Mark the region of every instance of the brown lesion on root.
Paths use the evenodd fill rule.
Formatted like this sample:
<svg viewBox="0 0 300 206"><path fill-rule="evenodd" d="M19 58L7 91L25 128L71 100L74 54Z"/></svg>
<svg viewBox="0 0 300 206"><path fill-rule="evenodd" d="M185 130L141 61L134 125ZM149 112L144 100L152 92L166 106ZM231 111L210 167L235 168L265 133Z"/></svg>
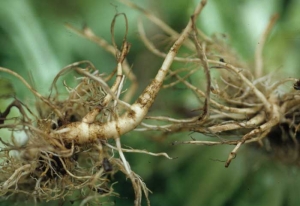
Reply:
<svg viewBox="0 0 300 206"><path fill-rule="evenodd" d="M175 44L171 47L170 51L171 51L176 54L178 53L178 44L174 43Z"/></svg>
<svg viewBox="0 0 300 206"><path fill-rule="evenodd" d="M134 110L130 110L127 114L127 117L130 119L135 119L136 117L136 112Z"/></svg>
<svg viewBox="0 0 300 206"><path fill-rule="evenodd" d="M142 94L138 99L136 103L140 105L142 109L143 108L146 107L150 107L154 101L155 98L160 88L161 88L162 82L158 81L155 79L154 79L151 84L147 87L146 88Z"/></svg>
<svg viewBox="0 0 300 206"><path fill-rule="evenodd" d="M115 127L118 135L118 137L120 137L122 133L121 134L121 129L117 123Z"/></svg>

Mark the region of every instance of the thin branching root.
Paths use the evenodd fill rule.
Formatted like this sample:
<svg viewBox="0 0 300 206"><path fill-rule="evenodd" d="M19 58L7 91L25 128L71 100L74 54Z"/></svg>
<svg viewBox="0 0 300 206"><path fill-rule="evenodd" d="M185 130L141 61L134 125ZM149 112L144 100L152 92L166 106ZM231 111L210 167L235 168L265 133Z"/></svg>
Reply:
<svg viewBox="0 0 300 206"><path fill-rule="evenodd" d="M11 70L0 67L0 71L10 74L19 79L37 98L35 113L19 100L15 98L0 115L0 129L7 129L11 131L11 141L1 139L3 146L1 150L0 194L5 197L18 196L32 197L36 201L48 201L72 197L83 205L87 203L98 203L100 197L119 196L113 191L115 173L120 172L131 181L135 196L134 205L141 205L143 195L150 206L148 195L149 191L142 179L132 170L124 154L128 152L145 154L170 158L166 153L154 153L143 150L122 147L122 135L133 130L143 132L156 130L166 134L188 131L209 135L212 140L190 140L181 139L173 144L219 145L223 144L232 145L232 150L229 154L225 165L227 168L242 146L249 143L256 143L286 162L300 164L298 139L300 126L300 97L298 92L300 84L296 79L291 78L275 81L273 76L268 75L264 76L264 67L262 55L262 45L277 17L273 16L261 39L255 55L255 68L248 67L236 57L220 37L209 37L196 27L196 19L206 4L205 0L199 3L183 31L178 33L150 13L126 0L122 0L123 3L140 11L170 37L173 43L168 52L158 50L146 35L141 21L138 26L141 39L145 46L156 55L163 58L163 63L152 81L132 104L130 103L137 86L137 81L126 59L130 46L126 39L128 29L126 15L116 14L111 27L112 44L95 35L89 27L79 30L68 25L73 31L98 44L116 57L116 68L109 74L100 74L91 62L86 61L76 62L62 69L54 79L49 96L42 96L19 75ZM194 112L192 117L173 118L169 116L149 116L148 111L160 90L175 87L179 84L191 91L199 101L199 108L187 108ZM124 16L126 24L126 31L122 45L118 47L114 40L114 25L116 17ZM63 80L65 90L61 91L57 84L70 72L75 76L76 85L69 85ZM279 88L289 82L295 83L284 93L278 93ZM19 133L23 133L27 142L20 144L14 137ZM9 118L11 108L16 108L19 112L19 117ZM182 69L170 69L173 62L184 65ZM128 88L123 88L125 77L133 84ZM182 46L191 53L180 54L178 49ZM214 80L210 74L216 73ZM190 69L185 66L192 65Z"/></svg>

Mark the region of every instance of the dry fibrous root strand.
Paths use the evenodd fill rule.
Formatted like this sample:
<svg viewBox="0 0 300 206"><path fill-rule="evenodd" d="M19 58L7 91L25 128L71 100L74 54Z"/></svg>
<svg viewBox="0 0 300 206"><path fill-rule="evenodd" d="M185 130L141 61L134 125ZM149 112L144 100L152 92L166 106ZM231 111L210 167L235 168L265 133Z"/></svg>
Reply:
<svg viewBox="0 0 300 206"><path fill-rule="evenodd" d="M0 129L7 129L11 131L11 141L0 139L3 145L0 152L1 159L0 194L6 197L21 195L38 200L54 200L74 197L83 204L90 203L98 204L99 198L109 196L118 197L112 186L117 183L114 179L114 174L120 172L131 181L135 196L134 205L141 205L143 195L150 206L148 195L150 191L140 176L133 171L125 156L127 152L161 156L171 159L166 153L155 153L122 146L122 135L131 131L160 131L164 134L191 131L210 136L212 140L196 140L186 141L182 139L174 143L178 144L215 145L225 144L234 146L225 163L227 168L243 144L256 143L286 162L299 164L299 138L300 112L299 79L289 78L277 81L269 75L264 76L264 67L262 55L263 44L278 16L272 17L261 39L255 55L257 65L252 69L239 59L222 38L218 36L208 37L198 28L196 20L206 4L206 0L202 0L196 7L187 25L182 32L178 33L148 11L126 0L120 1L144 13L146 17L168 35L174 43L168 52L158 50L146 35L141 20L138 25L139 33L142 41L151 52L163 58L163 62L155 77L134 102L132 98L137 88L137 78L132 72L126 57L131 46L127 39L128 26L126 14L116 14L111 25L112 44L94 34L88 26L80 30L68 25L73 31L94 42L116 57L116 66L110 74L101 74L90 61L75 62L63 68L54 79L48 96L41 95L17 73L5 68L0 67L0 71L8 73L17 78L30 90L37 99L36 106L37 114L31 111L28 106L15 98L0 115ZM167 116L149 116L148 112L160 90L172 88L179 84L184 85L199 101L199 108L189 108L194 111L193 116L178 118ZM116 19L120 16L124 17L126 30L122 44L119 48L114 39L114 28ZM59 82L69 73L74 75L75 86L63 81L64 91L60 90ZM278 95L278 88L289 82L294 82L294 87L285 93ZM15 137L20 131L24 133L27 139L25 143L15 142ZM8 118L12 107L16 107L20 113L17 118ZM182 69L174 69L170 66L175 61L184 65ZM132 83L128 89L123 88L125 77ZM187 53L183 54L178 51L182 45ZM216 78L211 77L211 72L219 73ZM193 76L205 76L195 81ZM147 123L148 119L157 124ZM193 65L191 69L185 65Z"/></svg>

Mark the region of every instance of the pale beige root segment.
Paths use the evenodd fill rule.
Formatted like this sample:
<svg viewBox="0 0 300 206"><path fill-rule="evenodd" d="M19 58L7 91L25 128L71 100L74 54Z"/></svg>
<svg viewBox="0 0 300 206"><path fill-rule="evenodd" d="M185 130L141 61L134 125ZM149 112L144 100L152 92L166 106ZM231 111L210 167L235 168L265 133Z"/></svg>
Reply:
<svg viewBox="0 0 300 206"><path fill-rule="evenodd" d="M90 124L82 122L77 122L69 124L62 128L58 130L53 132L53 137L61 138L67 141L72 141L73 140L79 143L82 143L96 140L97 139L106 139L118 137L132 130L138 126L145 117L149 109L152 105L160 89L170 67L179 49L192 30L192 21L191 18L186 27L179 37L175 42L169 51L163 63L156 76L126 113L114 120L103 124L99 123L92 123ZM202 0L197 6L193 15L194 17L198 16L205 5L206 1Z"/></svg>

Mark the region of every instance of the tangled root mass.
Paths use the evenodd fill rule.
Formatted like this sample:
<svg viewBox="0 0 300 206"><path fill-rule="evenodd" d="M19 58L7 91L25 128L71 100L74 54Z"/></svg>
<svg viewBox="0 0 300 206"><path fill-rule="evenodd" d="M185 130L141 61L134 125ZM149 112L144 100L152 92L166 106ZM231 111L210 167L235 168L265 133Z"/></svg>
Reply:
<svg viewBox="0 0 300 206"><path fill-rule="evenodd" d="M142 132L153 131L160 131L165 134L187 131L195 132L210 136L213 140L178 140L175 144L219 145L223 144L234 145L224 166L228 167L242 146L250 143L258 145L278 159L288 163L299 164L299 140L300 110L299 81L293 77L275 81L277 77L269 75L264 76L262 52L264 42L277 17L272 17L256 49L255 68L248 67L246 63L239 61L235 54L226 44L223 38L218 36L208 37L196 27L196 19L207 2L202 0L199 4L183 32L180 35L148 12L147 17L176 41L167 53L158 50L147 37L142 24L138 26L141 39L150 51L164 59L162 66L153 80L133 104L129 103L137 87L137 82L126 59L130 46L125 37L120 50L113 41L111 45L101 38L96 36L89 27L79 30L72 28L75 32L98 44L106 50L116 56L117 64L114 71L107 75L100 74L89 61L76 62L62 69L53 81L50 95L46 97L41 95L16 73L10 70L0 67L0 71L8 73L18 78L37 97L36 108L37 114L19 100L15 98L5 111L0 114L0 129L9 129L12 135L11 141L1 140L4 146L1 151L0 194L5 197L18 196L31 197L35 200L58 200L74 197L83 202L98 202L100 197L117 196L113 189L114 174L120 172L131 181L135 196L134 205L141 205L142 193L150 206L147 187L138 175L132 171L123 152L134 152L170 158L166 153L153 153L142 150L122 148L120 138L123 134L134 130ZM149 116L148 111L155 100L157 93L162 89L174 88L178 84L184 85L199 101L198 112L185 118L174 118L167 116ZM76 73L76 86L68 86L64 81L64 86L67 92L61 92L57 88L58 79L71 72ZM22 131L27 138L27 142L21 145L13 136ZM12 106L19 110L20 116L15 118L8 118ZM290 81L295 85L279 95L278 90ZM201 83L193 83L193 76L197 76L200 71L205 77ZM172 62L184 63L183 69L170 69ZM132 83L128 89L123 88L125 76ZM124 16L127 30L127 20L125 15L117 14L112 23L112 36L115 19L119 16ZM189 54L177 53L182 45ZM140 11L146 11L131 3L126 4ZM192 68L184 68L185 64L194 63ZM213 72L218 74L213 80L210 74ZM147 123L150 119L158 124ZM113 84L107 84L111 80Z"/></svg>

